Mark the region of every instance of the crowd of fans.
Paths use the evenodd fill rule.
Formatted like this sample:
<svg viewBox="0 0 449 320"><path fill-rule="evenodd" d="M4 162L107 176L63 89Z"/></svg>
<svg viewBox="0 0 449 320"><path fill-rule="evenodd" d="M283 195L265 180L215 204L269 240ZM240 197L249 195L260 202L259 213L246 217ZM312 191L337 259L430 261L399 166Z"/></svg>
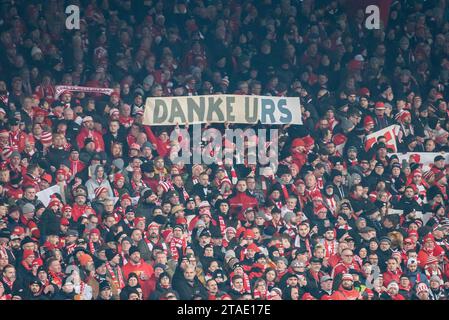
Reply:
<svg viewBox="0 0 449 320"><path fill-rule="evenodd" d="M366 29L364 9L348 14L348 1L292 0L154 0L146 1L90 0L70 1L81 7L80 30L66 29L65 1L1 1L0 8L0 249L0 300L174 300L224 300L228 299L295 300L445 300L449 293L449 229L446 155L436 156L425 170L416 152L447 152L449 148L449 4L444 0L414 0L394 1L379 30ZM303 125L272 126L279 129L279 163L276 173L259 174L258 165L225 162L211 165L171 163L170 150L179 142L170 140L171 131L188 123L165 127L142 125L146 97L214 94L225 93L300 97ZM398 123L400 129L395 141L400 152L414 154L406 161L400 162L382 136L366 151L366 135ZM56 97L55 85L74 85L115 89L111 95L66 91ZM249 127L244 124L204 124L217 129ZM45 200L41 195L48 190L56 190Z"/></svg>

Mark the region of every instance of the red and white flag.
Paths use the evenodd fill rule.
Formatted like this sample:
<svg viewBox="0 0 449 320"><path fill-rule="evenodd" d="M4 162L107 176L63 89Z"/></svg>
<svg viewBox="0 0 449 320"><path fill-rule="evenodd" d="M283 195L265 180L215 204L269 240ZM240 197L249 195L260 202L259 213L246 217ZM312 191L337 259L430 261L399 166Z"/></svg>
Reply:
<svg viewBox="0 0 449 320"><path fill-rule="evenodd" d="M400 127L399 125L392 125L388 127L368 135L367 135L365 143L365 149L366 151L370 150L373 145L377 142L377 138L383 135L386 139L386 145L390 152L397 152L396 137L399 133Z"/></svg>

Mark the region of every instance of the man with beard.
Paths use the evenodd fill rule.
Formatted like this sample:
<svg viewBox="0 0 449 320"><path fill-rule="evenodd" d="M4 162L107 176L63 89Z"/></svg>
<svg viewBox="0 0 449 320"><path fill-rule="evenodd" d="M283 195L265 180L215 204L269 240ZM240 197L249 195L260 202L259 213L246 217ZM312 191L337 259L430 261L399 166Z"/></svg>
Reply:
<svg viewBox="0 0 449 320"><path fill-rule="evenodd" d="M329 228L326 228L324 234L323 233L324 238L320 242L323 246L325 250L325 257L328 258L337 253L338 242L337 242L335 238L336 234L335 229L331 227L327 227Z"/></svg>
<svg viewBox="0 0 449 320"><path fill-rule="evenodd" d="M129 256L130 258L128 263L123 266L123 272L127 280L129 274L133 272L137 275L139 279L139 283L142 289L143 293L143 300L147 300L151 292L152 286L151 282L151 278L154 272L153 267L145 262L141 259L141 255L137 247L132 246L129 251Z"/></svg>
<svg viewBox="0 0 449 320"><path fill-rule="evenodd" d="M154 220L148 225L147 232L147 237L148 238L144 239L148 248L151 253L155 247L159 247L166 251L168 250L167 244L165 243L163 239L160 235L160 226L165 224L166 218L160 215L159 215L154 218ZM145 253L141 251L143 255L145 260ZM139 245L139 249L140 251L140 247Z"/></svg>
<svg viewBox="0 0 449 320"><path fill-rule="evenodd" d="M26 300L48 300L48 296L47 298L43 293L43 286L41 282L40 282L38 278L33 278L35 279L30 280L27 293Z"/></svg>
<svg viewBox="0 0 449 320"><path fill-rule="evenodd" d="M380 300L405 300L405 299L399 292L399 286L397 282L395 281L393 281L389 283L387 287L387 290L380 295Z"/></svg>
<svg viewBox="0 0 449 320"><path fill-rule="evenodd" d="M73 280L74 279L70 276L65 279L65 280L63 285L61 289L58 293L56 293L53 299L54 300L75 300L76 293L75 290L75 286Z"/></svg>
<svg viewBox="0 0 449 320"><path fill-rule="evenodd" d="M16 272L16 268L12 265L8 264L10 265L6 265L3 269L2 277L0 280L3 284L4 289L6 295L10 295L14 292L19 292L17 291L23 290L23 282L19 279L17 277Z"/></svg>
<svg viewBox="0 0 449 320"><path fill-rule="evenodd" d="M342 281L340 285L336 291L332 294L332 300L356 300L361 299L361 296L359 292L355 289L353 285L354 282L352 274L346 273L344 275L343 273Z"/></svg>
<svg viewBox="0 0 449 320"><path fill-rule="evenodd" d="M145 217L146 222L147 221L151 221L153 217L152 214L154 207L155 209L157 197L150 188L144 188L140 193L140 198L138 202L137 207L135 211L136 217Z"/></svg>
<svg viewBox="0 0 449 320"><path fill-rule="evenodd" d="M428 286L424 283L419 283L416 287L416 295L414 300L430 300L430 291Z"/></svg>

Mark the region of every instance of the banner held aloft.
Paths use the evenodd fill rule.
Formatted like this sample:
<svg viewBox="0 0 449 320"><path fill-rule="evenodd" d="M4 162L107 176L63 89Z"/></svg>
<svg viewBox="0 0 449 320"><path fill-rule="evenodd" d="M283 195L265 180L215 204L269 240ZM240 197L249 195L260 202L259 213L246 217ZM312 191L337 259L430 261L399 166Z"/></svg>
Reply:
<svg viewBox="0 0 449 320"><path fill-rule="evenodd" d="M143 123L146 125L173 125L177 123L189 123L193 124L202 123L222 123L226 122L233 123L243 123L254 124L259 121L263 124L302 124L300 101L299 97L279 97L247 95L205 95L201 96L163 97L155 97L147 98L146 103Z"/></svg>

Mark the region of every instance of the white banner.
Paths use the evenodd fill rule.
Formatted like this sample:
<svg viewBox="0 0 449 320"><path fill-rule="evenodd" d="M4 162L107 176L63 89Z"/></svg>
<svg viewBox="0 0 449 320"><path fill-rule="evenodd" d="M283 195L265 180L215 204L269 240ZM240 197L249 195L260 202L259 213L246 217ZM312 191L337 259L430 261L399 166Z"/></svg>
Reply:
<svg viewBox="0 0 449 320"><path fill-rule="evenodd" d="M187 122L191 124L202 123L222 123L226 122L233 123L242 123L255 124L259 121L263 124L302 124L300 101L299 97L280 97L248 95L227 95L180 96L174 97L153 97L147 98L145 107L143 125L175 125L176 123L183 124Z"/></svg>
<svg viewBox="0 0 449 320"><path fill-rule="evenodd" d="M419 160L418 162L422 167L422 171L425 172L429 170L432 166L434 162L434 158L439 155L443 156L445 159L445 163L449 164L449 153L423 152L410 152L406 153L388 153L389 158L393 155L397 155L400 163L405 159L408 163L412 162L410 157L413 157Z"/></svg>
<svg viewBox="0 0 449 320"><path fill-rule="evenodd" d="M37 198L47 207L50 201L50 196L56 193L59 194L61 194L59 185L55 185L53 186L48 188L38 192L39 193L36 193Z"/></svg>

